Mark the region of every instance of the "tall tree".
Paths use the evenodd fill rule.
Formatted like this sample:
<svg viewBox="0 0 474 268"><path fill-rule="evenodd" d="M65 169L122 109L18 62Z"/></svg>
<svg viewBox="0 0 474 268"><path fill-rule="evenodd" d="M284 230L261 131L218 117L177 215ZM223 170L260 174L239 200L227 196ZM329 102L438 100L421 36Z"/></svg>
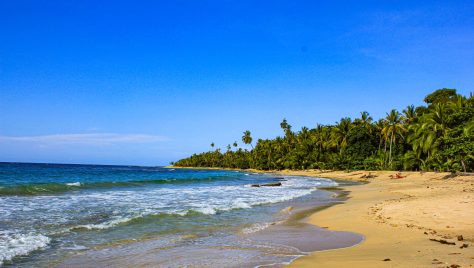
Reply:
<svg viewBox="0 0 474 268"><path fill-rule="evenodd" d="M405 123L410 124L414 122L416 118L417 114L416 115L416 110L414 106L415 105L410 105L406 107L407 108L403 110L403 121L404 119Z"/></svg>
<svg viewBox="0 0 474 268"><path fill-rule="evenodd" d="M388 114L387 112L386 120L387 124L383 130L382 130L385 136L386 137L390 139L389 152L389 164L392 165L392 146L396 143L396 139L397 135L398 135L403 138L403 133L407 131L404 125L400 114L397 110L393 109Z"/></svg>
<svg viewBox="0 0 474 268"><path fill-rule="evenodd" d="M247 130L243 132L244 135L242 136L242 140L244 144L250 145L252 148L252 149L254 148L252 144L252 140L253 140L251 136L251 132L248 130Z"/></svg>
<svg viewBox="0 0 474 268"><path fill-rule="evenodd" d="M443 88L437 90L430 94L425 97L424 101L428 104L434 104L442 102L445 103L453 99L457 96L456 89L453 89Z"/></svg>
<svg viewBox="0 0 474 268"><path fill-rule="evenodd" d="M341 153L347 145L347 139L349 132L352 127L352 123L350 118L346 117L347 118L342 118L334 127L332 132L333 134L333 141L337 148L339 148L340 152Z"/></svg>

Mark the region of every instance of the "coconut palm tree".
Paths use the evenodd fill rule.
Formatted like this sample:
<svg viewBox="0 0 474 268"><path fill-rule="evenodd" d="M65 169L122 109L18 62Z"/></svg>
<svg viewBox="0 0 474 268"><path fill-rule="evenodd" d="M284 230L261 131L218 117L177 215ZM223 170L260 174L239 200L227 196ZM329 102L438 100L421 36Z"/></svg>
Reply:
<svg viewBox="0 0 474 268"><path fill-rule="evenodd" d="M439 103L437 103L433 105L433 109L431 113L429 113L425 119L428 126L430 128L436 133L440 136L446 136L447 133L449 129L448 124L447 122L448 118L447 108L445 104Z"/></svg>
<svg viewBox="0 0 474 268"><path fill-rule="evenodd" d="M409 128L410 134L407 140L412 146L413 151L418 158L421 158L421 154L423 153L427 155L427 160L438 151L438 140L442 137L446 137L450 129L448 126L448 118L447 113L448 107L442 103L436 103L431 106L431 111L420 117L417 123L411 124Z"/></svg>
<svg viewBox="0 0 474 268"><path fill-rule="evenodd" d="M288 124L286 119L284 118L280 124L280 127L285 131L289 128L290 128L292 127Z"/></svg>
<svg viewBox="0 0 474 268"><path fill-rule="evenodd" d="M407 142L412 145L412 149L417 158L421 158L421 154L424 153L430 156L435 149L434 144L436 140L436 133L429 126L429 124L422 122L410 125L409 129L411 134L408 137Z"/></svg>
<svg viewBox="0 0 474 268"><path fill-rule="evenodd" d="M244 135L242 136L242 140L244 144L250 145L252 148L252 149L254 148L252 144L252 140L253 140L251 136L251 132L248 130L247 130L243 132Z"/></svg>
<svg viewBox="0 0 474 268"><path fill-rule="evenodd" d="M385 129L386 124L386 120L384 119L380 119L375 123L374 127L379 137L378 153L379 152L380 154L382 142L385 140L384 138L383 131L384 127ZM384 155L386 152L386 145L384 149Z"/></svg>
<svg viewBox="0 0 474 268"><path fill-rule="evenodd" d="M387 114L387 115L385 119L387 123L387 124L382 131L386 139L390 138L389 153L389 163L391 166L392 162L392 148L395 143L396 145L396 139L397 135L403 138L403 133L407 131L404 125L400 114L397 110L393 109Z"/></svg>
<svg viewBox="0 0 474 268"><path fill-rule="evenodd" d="M313 136L312 137L313 141L318 148L319 154L321 154L325 140L324 142L323 137L323 132L324 128L321 124L317 124L316 128L314 130L315 132Z"/></svg>
<svg viewBox="0 0 474 268"><path fill-rule="evenodd" d="M407 108L403 110L403 120L404 120L406 124L410 124L414 122L417 116L416 111L414 105L410 105L406 107Z"/></svg>
<svg viewBox="0 0 474 268"><path fill-rule="evenodd" d="M332 130L332 139L337 148L339 148L341 154L347 145L347 139L349 132L350 131L352 127L352 123L350 118L346 117L347 118L343 118L336 124Z"/></svg>
<svg viewBox="0 0 474 268"><path fill-rule="evenodd" d="M366 128L370 131L372 126L372 121L373 119L367 111L364 111L360 113L360 118L358 118L354 120L354 124L360 125Z"/></svg>
<svg viewBox="0 0 474 268"><path fill-rule="evenodd" d="M288 139L290 137L292 133L291 130L292 126L289 124L288 123L286 119L283 119L281 123L280 122L280 126L284 131L285 135Z"/></svg>

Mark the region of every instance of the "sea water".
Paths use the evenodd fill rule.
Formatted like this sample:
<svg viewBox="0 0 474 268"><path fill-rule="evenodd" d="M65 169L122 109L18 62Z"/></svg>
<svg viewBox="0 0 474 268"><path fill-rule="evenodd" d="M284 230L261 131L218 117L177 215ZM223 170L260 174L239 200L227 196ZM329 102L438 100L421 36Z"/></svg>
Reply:
<svg viewBox="0 0 474 268"><path fill-rule="evenodd" d="M251 236L286 218L284 210L291 205L317 202L322 205L330 203L333 198L329 192L317 190L322 187L337 186L336 182L328 179L277 175L240 171L180 169L157 167L85 165L0 163L0 266L31 267L71 266L82 267L103 266L129 266L135 263L119 262L120 257L129 256L124 260L139 262L148 256L148 261L162 267L185 266L255 266L288 261L284 256L296 256L301 253L297 248L280 242L249 240ZM250 187L254 184L261 184L281 182L280 187ZM189 257L177 258L184 253ZM89 256L82 259L76 256Z"/></svg>

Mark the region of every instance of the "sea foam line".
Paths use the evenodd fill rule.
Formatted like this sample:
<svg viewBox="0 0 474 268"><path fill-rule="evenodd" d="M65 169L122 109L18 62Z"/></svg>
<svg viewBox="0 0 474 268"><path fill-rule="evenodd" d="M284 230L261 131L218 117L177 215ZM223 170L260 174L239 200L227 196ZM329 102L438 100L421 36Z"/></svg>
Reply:
<svg viewBox="0 0 474 268"><path fill-rule="evenodd" d="M6 261L11 261L14 257L18 256L27 255L33 251L45 248L49 244L51 240L49 237L39 234L27 233L29 234L11 234L4 232L0 234L0 266Z"/></svg>

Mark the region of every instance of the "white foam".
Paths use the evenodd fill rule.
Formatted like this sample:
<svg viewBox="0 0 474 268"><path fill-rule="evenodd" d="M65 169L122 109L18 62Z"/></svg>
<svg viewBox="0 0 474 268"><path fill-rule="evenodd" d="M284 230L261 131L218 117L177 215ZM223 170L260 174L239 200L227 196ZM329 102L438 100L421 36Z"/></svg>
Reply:
<svg viewBox="0 0 474 268"><path fill-rule="evenodd" d="M249 227L242 229L242 233L245 234L249 234L261 231L267 228L271 225L271 223L267 223L265 222L263 223L259 223L253 224Z"/></svg>
<svg viewBox="0 0 474 268"><path fill-rule="evenodd" d="M336 186L336 182L326 179L286 176L280 187L251 187L247 185L217 186L187 186L178 188L162 186L150 189L135 189L77 193L54 196L35 196L31 197L17 196L10 196L0 199L0 214L8 221L18 221L26 223L34 220L43 224L55 225L59 223L66 225L70 223L77 223L78 219L94 219L96 214L109 215L109 217L96 221L81 222L67 226L68 230L83 228L89 230L110 228L122 224L139 217L162 214L174 214L185 216L191 211L211 215L224 211L236 209L245 209L260 205L282 202L309 194L322 186ZM261 175L270 177L275 175Z"/></svg>
<svg viewBox="0 0 474 268"><path fill-rule="evenodd" d="M137 217L130 218L124 217L118 217L114 219L106 222L97 224L93 224L79 225L71 229L79 229L96 230L107 229L113 227L122 223L125 223Z"/></svg>
<svg viewBox="0 0 474 268"><path fill-rule="evenodd" d="M203 207L202 207L194 209L194 211L198 212L203 214L210 215L216 214L217 210L209 206L205 206Z"/></svg>
<svg viewBox="0 0 474 268"><path fill-rule="evenodd" d="M89 249L90 248L85 246L79 245L74 244L73 246L68 247L64 247L64 249L67 249L76 251L85 250Z"/></svg>
<svg viewBox="0 0 474 268"><path fill-rule="evenodd" d="M81 183L79 182L75 182L73 183L66 183L66 185L71 186L81 186Z"/></svg>
<svg viewBox="0 0 474 268"><path fill-rule="evenodd" d="M0 232L0 266L6 261L11 261L14 257L18 256L27 255L31 252L37 250L45 248L50 242L50 238L40 234L29 233L27 234L22 234L4 231L5 232Z"/></svg>

